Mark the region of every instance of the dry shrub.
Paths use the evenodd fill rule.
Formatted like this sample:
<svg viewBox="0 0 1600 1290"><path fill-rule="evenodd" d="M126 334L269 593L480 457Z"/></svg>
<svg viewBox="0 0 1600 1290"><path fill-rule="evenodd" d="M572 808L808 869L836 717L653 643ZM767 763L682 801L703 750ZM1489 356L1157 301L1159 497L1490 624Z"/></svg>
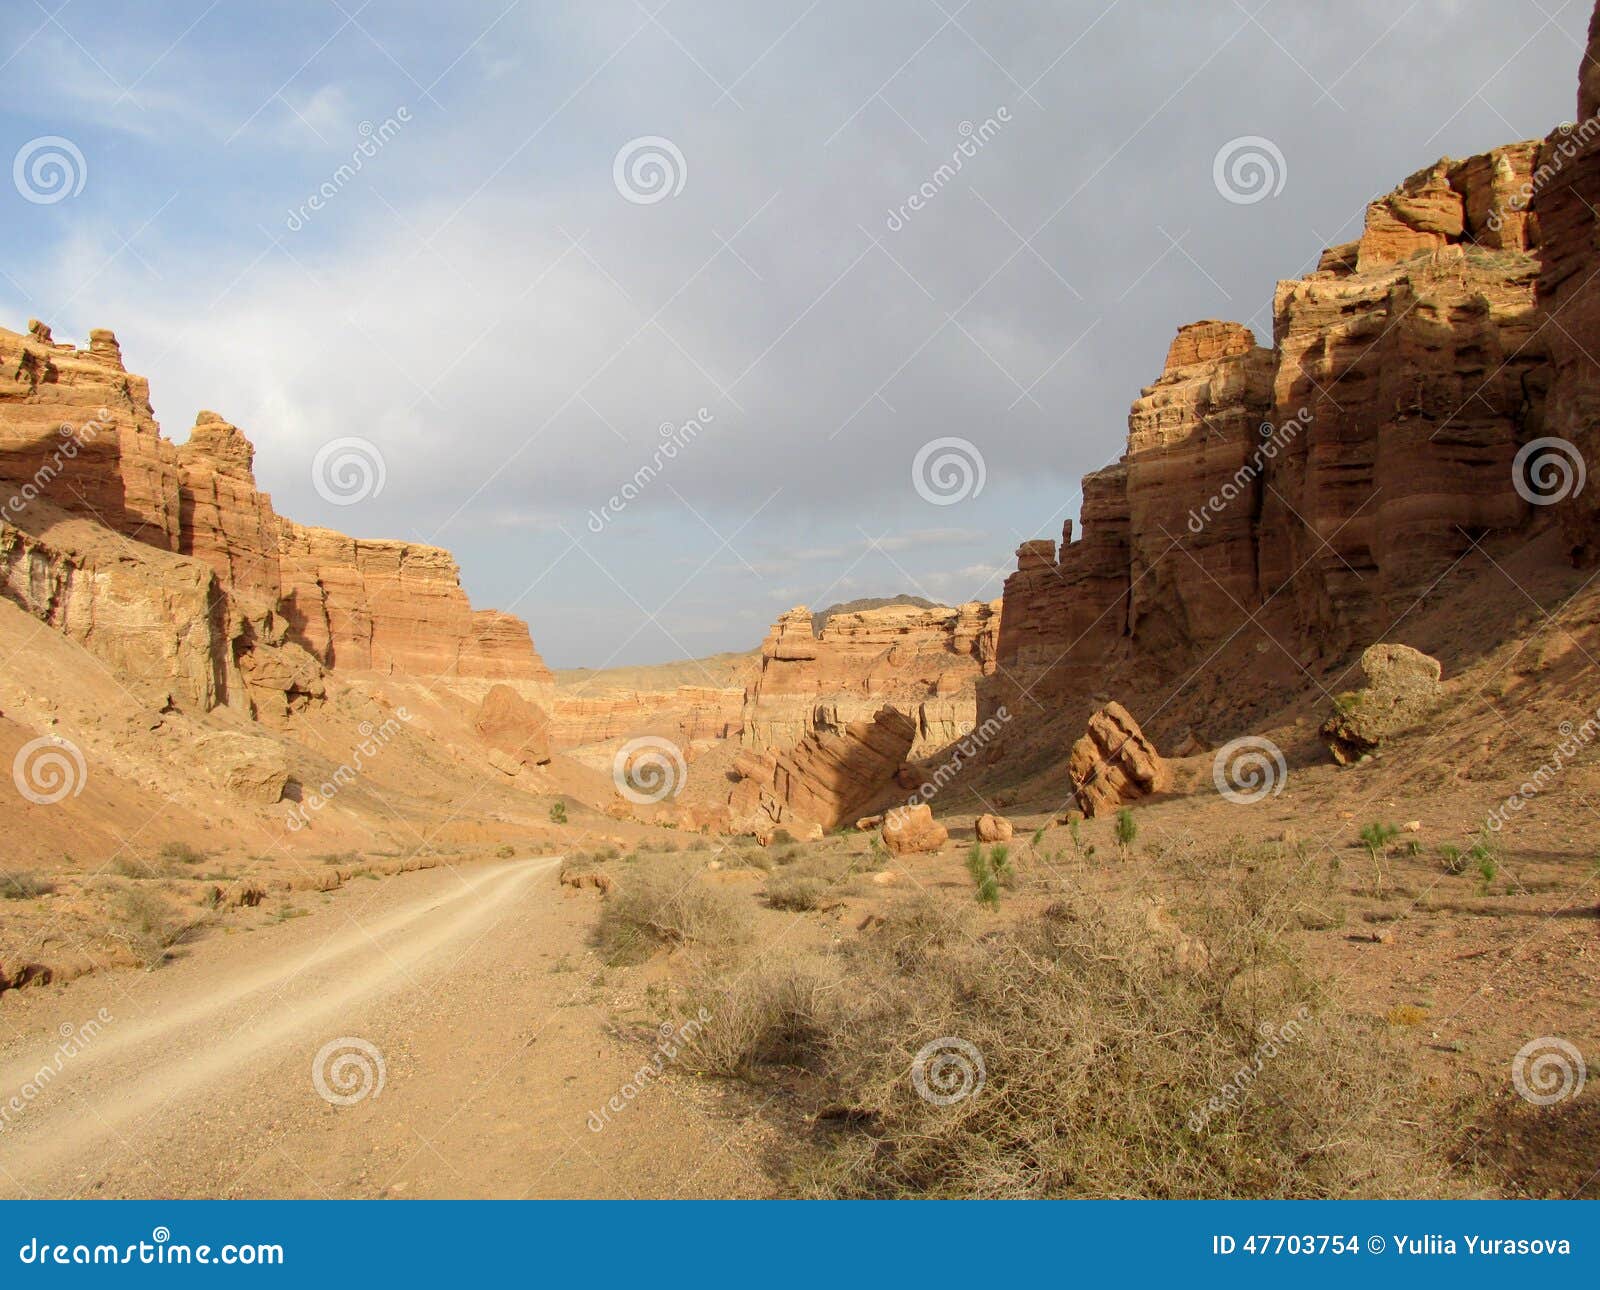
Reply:
<svg viewBox="0 0 1600 1290"><path fill-rule="evenodd" d="M841 978L836 964L791 961L759 966L718 981L703 979L691 993L693 1004L688 1015L705 1015L711 1018L685 1046L687 1068L702 1073L759 1080L763 1068L807 1066L821 1050L825 1038L820 1019L831 1010L830 999L839 991Z"/></svg>
<svg viewBox="0 0 1600 1290"><path fill-rule="evenodd" d="M191 919L172 901L153 891L130 887L116 889L111 892L110 911L112 922L109 935L129 949L143 966L153 969L164 961L169 950L197 927L200 920Z"/></svg>
<svg viewBox="0 0 1600 1290"><path fill-rule="evenodd" d="M823 907L829 899L846 893L845 883L852 873L849 857L832 855L813 855L768 878L765 897L772 908L793 912L811 911Z"/></svg>
<svg viewBox="0 0 1600 1290"><path fill-rule="evenodd" d="M731 892L707 886L698 863L665 861L630 869L617 891L604 902L597 931L598 944L610 964L641 963L662 946L696 945L715 950L729 949L750 939L753 919L748 908Z"/></svg>
<svg viewBox="0 0 1600 1290"><path fill-rule="evenodd" d="M53 882L39 877L30 871L0 873L0 899L15 900L23 900L34 899L54 892L57 885Z"/></svg>
<svg viewBox="0 0 1600 1290"><path fill-rule="evenodd" d="M1381 1026L1360 1024L1331 1003L1299 964L1288 929L1296 903L1290 875L1251 861L1238 881L1194 908L1160 916L1138 895L1101 901L1079 893L976 941L960 915L931 898L904 902L846 952L840 968L849 990L803 989L793 979L736 981L720 1004L738 1022L705 1037L722 1048L719 1069L737 1071L801 1040L816 1076L812 1091L832 1124L794 1177L798 1194L835 1197L1316 1197L1438 1194L1446 1186L1436 1144L1417 1126L1418 1091ZM953 1039L972 1046L982 1058L985 1078L967 1096L942 1104L920 1095L913 1077L920 1053L954 1051ZM920 1067L937 1093L937 1063Z"/></svg>

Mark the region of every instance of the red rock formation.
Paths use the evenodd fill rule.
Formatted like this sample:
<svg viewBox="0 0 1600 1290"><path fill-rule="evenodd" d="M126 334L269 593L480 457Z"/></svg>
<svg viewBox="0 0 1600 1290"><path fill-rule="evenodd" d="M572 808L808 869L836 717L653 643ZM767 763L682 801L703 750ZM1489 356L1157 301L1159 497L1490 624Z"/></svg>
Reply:
<svg viewBox="0 0 1600 1290"><path fill-rule="evenodd" d="M1133 717L1120 704L1112 702L1092 715L1085 733L1072 748L1067 772L1081 810L1089 817L1105 815L1153 793L1166 791L1172 782L1169 768Z"/></svg>
<svg viewBox="0 0 1600 1290"><path fill-rule="evenodd" d="M889 790L911 749L916 732L915 722L895 709L885 706L870 720L851 721L842 731L811 731L789 752L742 752L734 762L734 772L741 778L729 798L735 828L761 833L796 820L831 828L844 820L858 818Z"/></svg>
<svg viewBox="0 0 1600 1290"><path fill-rule="evenodd" d="M813 634L812 615L802 606L780 616L762 646L759 674L748 690L743 710L741 743L750 748L789 747L812 732L844 729L850 722L871 716L886 701L912 715L916 726L914 750L921 752L944 746L968 733L976 723L976 688L979 678L992 668L999 623L999 602L973 602L956 607L923 608L901 605L830 615L820 635Z"/></svg>
<svg viewBox="0 0 1600 1290"><path fill-rule="evenodd" d="M995 673L981 682L981 717L1004 705L1015 715L1054 714L1120 677L1174 684L1245 628L1280 669L1340 655L1378 634L1483 534L1523 530L1541 519L1512 487L1512 464L1520 446L1541 433L1549 347L1561 348L1535 310L1543 224L1505 209L1533 172L1539 144L1523 143L1427 168L1369 207L1361 240L1326 251L1316 273L1278 285L1272 350L1264 349L1239 325L1209 321L1180 329L1161 376L1132 404L1126 453L1118 464L1084 478L1083 538L1024 543L1005 587ZM1591 396L1575 392L1568 424L1600 424L1599 375ZM1571 216L1573 263L1592 257L1592 213ZM1541 291L1561 292L1548 267ZM1593 370L1574 351L1570 371Z"/></svg>
<svg viewBox="0 0 1600 1290"><path fill-rule="evenodd" d="M937 852L948 840L948 829L933 818L930 807L922 802L896 807L888 811L883 818L880 836L890 855L897 856Z"/></svg>
<svg viewBox="0 0 1600 1290"><path fill-rule="evenodd" d="M147 381L124 370L117 340L110 331L93 330L88 350L54 342L49 327L33 320L26 336L0 328L0 503L7 503L30 487L68 513L88 517L140 542L170 550L178 548L179 480L172 447L162 439L150 405ZM18 511L0 511L0 518L15 522Z"/></svg>
<svg viewBox="0 0 1600 1290"><path fill-rule="evenodd" d="M549 720L545 713L508 685L498 682L488 690L474 718L474 730L490 747L504 754L523 767L550 763L549 736Z"/></svg>
<svg viewBox="0 0 1600 1290"><path fill-rule="evenodd" d="M1600 285L1595 282L1600 225L1595 211L1600 200L1600 10L1598 6L1589 27L1588 44L1580 62L1576 124L1544 139L1535 171L1518 195L1521 210L1530 207L1539 232L1541 265L1538 293L1545 338L1551 355L1551 383L1543 433L1567 443L1575 453L1550 444L1533 451L1532 458L1543 461L1550 473L1541 481L1534 477L1534 495L1553 500L1548 508L1558 516L1573 559L1586 564L1600 559L1600 483L1588 478L1587 487L1577 488L1580 476L1600 472L1600 365L1595 361L1596 337L1600 335Z"/></svg>
<svg viewBox="0 0 1600 1290"><path fill-rule="evenodd" d="M76 604L88 611L81 570L110 567L82 531L62 546L40 530L63 513L100 524L141 546L194 557L216 580L164 567L157 582L196 582L202 608L189 614L193 648L215 659L211 683L198 682L193 659L181 664L162 646L156 653L197 703L229 702L254 686L269 711L288 710L319 687L306 663L278 650L285 642L300 645L325 667L367 669L449 680L505 680L542 687L551 681L522 620L495 611L472 611L450 553L431 546L351 538L283 520L254 484L252 447L242 432L213 412L201 412L186 444L175 446L160 436L144 379L125 371L116 339L109 331L93 331L87 351L54 342L47 327L34 322L26 336L0 329L0 521L30 534L28 550L48 549L50 568L79 570ZM23 595L13 566L12 596L47 618L53 613L36 594ZM14 554L25 545L18 534L5 539ZM136 551L135 565L154 567Z"/></svg>

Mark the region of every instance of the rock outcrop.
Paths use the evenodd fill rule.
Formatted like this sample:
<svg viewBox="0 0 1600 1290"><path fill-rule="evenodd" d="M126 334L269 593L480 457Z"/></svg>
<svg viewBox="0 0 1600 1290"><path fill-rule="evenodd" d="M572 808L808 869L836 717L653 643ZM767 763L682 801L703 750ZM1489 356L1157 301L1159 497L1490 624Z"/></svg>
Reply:
<svg viewBox="0 0 1600 1290"><path fill-rule="evenodd" d="M1439 699L1442 667L1437 659L1405 645L1380 644L1369 647L1361 656L1361 666L1367 682L1366 688L1337 696L1338 710L1319 729L1336 761L1346 765L1376 750L1387 738L1416 723Z"/></svg>
<svg viewBox="0 0 1600 1290"><path fill-rule="evenodd" d="M549 719L543 711L506 683L497 683L488 690L474 717L474 730L485 743L520 766L547 765L552 760L549 745Z"/></svg>
<svg viewBox="0 0 1600 1290"><path fill-rule="evenodd" d="M734 760L734 772L739 778L729 801L735 828L760 834L791 821L820 824L825 829L862 815L889 792L913 745L917 727L910 717L886 705L870 719L850 722L841 730L811 731L788 752L745 750Z"/></svg>
<svg viewBox="0 0 1600 1290"><path fill-rule="evenodd" d="M1530 492L1557 514L1573 561L1588 564L1600 559L1600 487L1585 477L1600 466L1600 364L1595 360L1596 337L1600 335L1600 285L1595 282L1600 225L1596 212L1600 199L1600 10L1598 6L1589 26L1587 47L1580 61L1576 124L1554 131L1543 141L1536 166L1526 185L1501 205L1500 210L1524 221L1529 210L1538 229L1540 266L1538 297L1550 358L1550 388L1543 431L1554 443L1540 444L1524 461L1524 476Z"/></svg>
<svg viewBox="0 0 1600 1290"><path fill-rule="evenodd" d="M762 645L759 674L746 693L742 716L741 743L754 749L790 747L809 733L838 731L889 703L912 717L916 726L913 750L918 754L947 745L972 730L977 723L977 682L992 667L999 626L999 602L974 602L955 607L898 605L830 615L819 634L814 634L812 614L803 606L781 615Z"/></svg>
<svg viewBox="0 0 1600 1290"><path fill-rule="evenodd" d="M1085 733L1072 747L1068 769L1069 780L1081 810L1090 818L1111 813L1153 793L1166 791L1171 785L1171 771L1133 717L1120 704L1112 702L1092 715Z"/></svg>
<svg viewBox="0 0 1600 1290"><path fill-rule="evenodd" d="M1301 684L1301 669L1339 660L1384 632L1479 540L1538 531L1552 508L1568 514L1574 554L1588 552L1596 529L1587 493L1557 509L1530 503L1512 482L1519 451L1554 429L1600 461L1600 371L1575 342L1600 326L1600 290L1586 285L1594 266L1600 158L1585 149L1558 171L1550 163L1553 136L1429 166L1369 206L1361 239L1326 251L1313 274L1277 285L1271 349L1238 324L1206 320L1179 329L1160 377L1132 405L1123 460L1083 479L1082 536L1024 542L1005 585L993 673L980 680L979 719L998 710L1082 714L1097 690L1148 683L1183 693L1167 720L1205 720L1242 692L1225 673L1249 657L1253 686ZM1550 308L1563 309L1562 328L1544 325ZM1224 666L1198 667L1231 649Z"/></svg>
<svg viewBox="0 0 1600 1290"><path fill-rule="evenodd" d="M126 371L114 334L95 330L87 350L59 343L36 321L25 335L0 329L0 545L5 561L4 594L87 645L118 671L153 684L165 679L183 700L202 707L255 704L259 715L283 715L320 692L319 669L359 669L478 684L505 680L536 688L552 681L520 618L470 607L449 552L412 543L358 539L284 520L254 483L252 445L240 430L213 412L200 412L187 442L177 447L160 435L144 379Z"/></svg>

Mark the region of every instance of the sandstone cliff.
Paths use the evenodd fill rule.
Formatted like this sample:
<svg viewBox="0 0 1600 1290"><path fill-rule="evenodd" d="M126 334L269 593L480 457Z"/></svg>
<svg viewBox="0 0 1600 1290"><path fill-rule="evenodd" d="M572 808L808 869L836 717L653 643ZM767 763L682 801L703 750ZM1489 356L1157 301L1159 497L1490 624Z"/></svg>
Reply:
<svg viewBox="0 0 1600 1290"><path fill-rule="evenodd" d="M499 680L540 688L551 680L521 619L470 607L449 552L413 543L356 539L284 520L255 486L252 445L241 431L213 412L201 412L187 442L177 447L160 435L145 380L126 371L113 333L95 330L87 350L55 342L47 326L33 322L25 335L0 328L0 593L84 643L113 667L200 707L249 705L260 715L283 714L320 692L320 669L359 669L471 684L478 691Z"/></svg>
<svg viewBox="0 0 1600 1290"><path fill-rule="evenodd" d="M870 718L887 702L910 716L915 725L914 756L946 745L968 733L977 722L977 681L992 668L1000 621L999 602L973 602L956 607L901 605L830 615L819 634L814 634L812 614L800 606L779 617L762 645L759 673L746 693L741 720L741 744L756 749L792 747L811 732L841 731L852 722Z"/></svg>
<svg viewBox="0 0 1600 1290"><path fill-rule="evenodd" d="M1600 166L1567 165L1569 184L1593 183L1586 205L1573 196L1556 222L1529 216L1521 199L1553 144L1522 142L1462 161L1441 160L1369 205L1361 239L1326 251L1312 275L1278 284L1270 349L1237 323L1207 321L1180 328L1158 379L1132 404L1125 454L1083 480L1082 537L1025 542L1005 587L994 671L981 682L981 715L1005 705L1016 715L1086 714L1097 691L1138 686L1162 690L1164 720L1228 718L1228 706L1257 687L1303 683L1303 669L1338 661L1386 632L1480 540L1531 534L1552 522L1552 508L1531 504L1512 479L1519 451L1560 421L1574 442L1593 432L1600 388L1592 363L1546 322L1550 300L1577 296L1576 265L1594 269L1593 202L1600 199ZM1571 509L1575 552L1595 529ZM1584 294L1572 309L1600 308Z"/></svg>

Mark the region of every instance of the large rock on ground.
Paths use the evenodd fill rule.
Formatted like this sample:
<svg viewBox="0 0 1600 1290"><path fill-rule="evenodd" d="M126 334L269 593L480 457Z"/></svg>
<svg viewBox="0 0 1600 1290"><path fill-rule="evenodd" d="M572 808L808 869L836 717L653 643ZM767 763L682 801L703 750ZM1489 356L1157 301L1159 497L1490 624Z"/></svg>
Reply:
<svg viewBox="0 0 1600 1290"><path fill-rule="evenodd" d="M980 842L992 843L1010 840L1013 835L1013 827L1009 820L994 814L985 814L978 817L975 822L975 835Z"/></svg>
<svg viewBox="0 0 1600 1290"><path fill-rule="evenodd" d="M885 706L871 720L853 721L841 731L811 731L790 752L744 752L735 760L733 770L741 779L729 798L736 827L761 834L774 826L795 820L831 828L845 820L857 818L887 793L910 750L916 734L916 722L893 707Z"/></svg>
<svg viewBox="0 0 1600 1290"><path fill-rule="evenodd" d="M934 819L930 807L924 803L893 808L885 814L880 836L889 852L896 855L936 852L948 839L948 830Z"/></svg>
<svg viewBox="0 0 1600 1290"><path fill-rule="evenodd" d="M1339 696L1340 710L1325 721L1320 731L1336 761L1345 765L1378 748L1384 740L1417 722L1438 699L1442 669L1438 660L1403 644L1376 644L1365 650L1360 662L1368 683L1366 688Z"/></svg>
<svg viewBox="0 0 1600 1290"><path fill-rule="evenodd" d="M481 703L474 720L474 730L494 751L522 766L548 764L551 760L549 745L549 719L543 711L507 684L497 683L490 688Z"/></svg>
<svg viewBox="0 0 1600 1290"><path fill-rule="evenodd" d="M1072 747L1068 771L1073 790L1084 813L1090 817L1108 814L1127 804L1170 787L1170 769L1131 715L1119 703L1111 702L1091 716L1086 732Z"/></svg>

